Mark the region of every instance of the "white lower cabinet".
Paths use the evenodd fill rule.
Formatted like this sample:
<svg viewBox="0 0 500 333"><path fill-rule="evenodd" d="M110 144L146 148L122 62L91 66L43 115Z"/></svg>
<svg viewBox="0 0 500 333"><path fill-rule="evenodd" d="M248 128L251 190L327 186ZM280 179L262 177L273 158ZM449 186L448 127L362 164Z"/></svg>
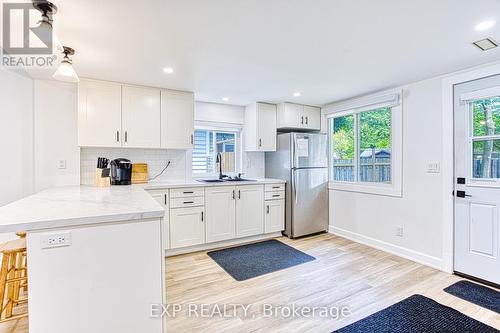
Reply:
<svg viewBox="0 0 500 333"><path fill-rule="evenodd" d="M269 200L265 202L265 233L278 232L284 230L285 200L279 199L281 200Z"/></svg>
<svg viewBox="0 0 500 333"><path fill-rule="evenodd" d="M210 187L205 189L206 219L206 243L221 241L235 238L236 234L235 215L235 187L231 186L222 186L218 187Z"/></svg>
<svg viewBox="0 0 500 333"><path fill-rule="evenodd" d="M153 191L155 192L150 192L150 193L155 200L165 209L165 212L163 220L163 248L166 249L170 249L170 225L169 221L168 198L168 191L163 192L159 191Z"/></svg>
<svg viewBox="0 0 500 333"><path fill-rule="evenodd" d="M170 231L171 247L172 249L202 244L205 243L205 233L204 210L204 206L199 207L170 209Z"/></svg>
<svg viewBox="0 0 500 333"><path fill-rule="evenodd" d="M263 185L249 185L247 186L237 186L236 189L236 235L238 238L256 235L264 233L264 189Z"/></svg>

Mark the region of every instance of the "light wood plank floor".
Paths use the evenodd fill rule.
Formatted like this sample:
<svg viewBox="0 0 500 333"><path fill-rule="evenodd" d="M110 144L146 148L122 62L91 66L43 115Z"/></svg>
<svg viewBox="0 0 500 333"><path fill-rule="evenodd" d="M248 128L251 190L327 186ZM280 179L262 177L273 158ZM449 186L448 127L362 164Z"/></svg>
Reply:
<svg viewBox="0 0 500 333"><path fill-rule="evenodd" d="M167 296L169 304L184 304L183 310L174 317L167 320L167 332L194 332L201 333L218 332L329 332L362 318L414 294L422 294L500 330L500 315L445 293L442 289L462 279L460 278L330 234L324 234L294 241L281 237L279 240L316 257L314 261L242 282L235 281L203 252L167 258ZM264 304L283 305L339 307L348 306L351 312L349 317L339 320L318 317L312 318L263 318L262 307ZM186 308L189 304L241 304L250 305L248 317L243 317L243 311L230 318L202 318L188 317ZM18 321L0 325L0 333L28 333L26 318Z"/></svg>

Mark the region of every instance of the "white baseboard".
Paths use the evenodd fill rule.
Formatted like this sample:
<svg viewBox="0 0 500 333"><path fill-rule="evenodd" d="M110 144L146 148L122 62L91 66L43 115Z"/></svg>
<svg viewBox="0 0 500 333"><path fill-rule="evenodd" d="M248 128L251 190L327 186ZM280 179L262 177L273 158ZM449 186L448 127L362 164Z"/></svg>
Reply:
<svg viewBox="0 0 500 333"><path fill-rule="evenodd" d="M392 244L369 237L329 225L329 233L346 238L355 242L359 243L399 256L436 269L442 270L442 262L441 258L434 257L423 253Z"/></svg>
<svg viewBox="0 0 500 333"><path fill-rule="evenodd" d="M273 233L265 234L236 239L224 241L198 245L187 247L175 249L171 249L165 250L165 256L168 257L183 254L203 251L210 250L227 247L238 245L242 245L255 242L257 241L270 239L283 236L281 232L277 232Z"/></svg>

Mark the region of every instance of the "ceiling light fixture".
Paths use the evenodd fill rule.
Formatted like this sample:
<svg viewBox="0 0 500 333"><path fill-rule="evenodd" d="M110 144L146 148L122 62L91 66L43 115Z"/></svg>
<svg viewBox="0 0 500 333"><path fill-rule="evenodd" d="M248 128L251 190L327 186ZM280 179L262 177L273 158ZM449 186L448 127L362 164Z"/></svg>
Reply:
<svg viewBox="0 0 500 333"><path fill-rule="evenodd" d="M222 101L226 102L230 100L229 99L228 97L224 97L223 96Z"/></svg>
<svg viewBox="0 0 500 333"><path fill-rule="evenodd" d="M163 69L164 73L170 74L173 73L174 70L172 69L174 68L166 67L164 68Z"/></svg>
<svg viewBox="0 0 500 333"><path fill-rule="evenodd" d="M45 0L32 0L33 7L38 10L41 14L41 20L37 22L39 23L37 35L44 41L52 40L52 48L53 52L63 52L63 47L53 30L53 15L57 13L57 6L50 2Z"/></svg>
<svg viewBox="0 0 500 333"><path fill-rule="evenodd" d="M80 82L78 76L72 65L72 62L68 55L74 55L75 53L74 49L66 46L63 46L64 57L61 63L56 71L53 76L54 79L66 82L74 82L72 83Z"/></svg>
<svg viewBox="0 0 500 333"><path fill-rule="evenodd" d="M300 92L297 92L293 93L293 96L296 97L300 97L301 95L301 93Z"/></svg>
<svg viewBox="0 0 500 333"><path fill-rule="evenodd" d="M496 21L492 20L486 20L476 25L475 28L476 31L483 31L492 28L496 23Z"/></svg>
<svg viewBox="0 0 500 333"><path fill-rule="evenodd" d="M491 38L487 38L485 39L474 42L473 41L473 45L480 49L482 51L487 51L495 48L498 47L498 43L494 40Z"/></svg>

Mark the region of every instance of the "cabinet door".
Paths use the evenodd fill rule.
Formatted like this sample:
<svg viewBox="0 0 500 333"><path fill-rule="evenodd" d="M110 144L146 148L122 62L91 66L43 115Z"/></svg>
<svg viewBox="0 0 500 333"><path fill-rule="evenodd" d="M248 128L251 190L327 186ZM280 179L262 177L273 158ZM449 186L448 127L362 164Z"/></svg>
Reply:
<svg viewBox="0 0 500 333"><path fill-rule="evenodd" d="M189 149L193 148L194 138L194 95L188 92L170 91L162 91L161 122L161 148L178 149Z"/></svg>
<svg viewBox="0 0 500 333"><path fill-rule="evenodd" d="M321 109L317 107L309 106L304 106L305 125L306 128L312 130L320 130L321 128Z"/></svg>
<svg viewBox="0 0 500 333"><path fill-rule="evenodd" d="M305 127L305 122L304 109L303 105L290 103L285 103L284 110L284 116L285 120L284 123L286 128L301 128Z"/></svg>
<svg viewBox="0 0 500 333"><path fill-rule="evenodd" d="M192 208L184 208L170 209L170 235L171 247L172 249L196 245L205 243L204 207L194 207Z"/></svg>
<svg viewBox="0 0 500 333"><path fill-rule="evenodd" d="M285 200L270 200L265 202L266 209L265 216L265 233L279 232L284 230L284 226Z"/></svg>
<svg viewBox="0 0 500 333"><path fill-rule="evenodd" d="M258 151L276 151L277 122L277 112L276 105L260 103L257 106L257 141Z"/></svg>
<svg viewBox="0 0 500 333"><path fill-rule="evenodd" d="M81 80L78 87L78 136L79 146L108 147L120 147L122 135L121 130L121 85L116 83L102 82L87 80Z"/></svg>
<svg viewBox="0 0 500 333"><path fill-rule="evenodd" d="M160 131L161 127L160 122L161 118L160 105L160 89L138 87L122 86L122 115L123 147L140 148L160 148Z"/></svg>
<svg viewBox="0 0 500 333"><path fill-rule="evenodd" d="M163 248L165 249L169 249L170 247L170 234L169 221L168 200L168 196L165 192L164 194L156 194L151 196L165 209L165 213L163 219L163 236L162 234Z"/></svg>
<svg viewBox="0 0 500 333"><path fill-rule="evenodd" d="M235 211L235 188L231 186L223 186L219 187L210 187L205 189L206 224L206 243L221 241L235 238L236 234Z"/></svg>
<svg viewBox="0 0 500 333"><path fill-rule="evenodd" d="M237 238L263 234L264 230L264 189L262 185L250 185L246 186L236 186L236 234Z"/></svg>

